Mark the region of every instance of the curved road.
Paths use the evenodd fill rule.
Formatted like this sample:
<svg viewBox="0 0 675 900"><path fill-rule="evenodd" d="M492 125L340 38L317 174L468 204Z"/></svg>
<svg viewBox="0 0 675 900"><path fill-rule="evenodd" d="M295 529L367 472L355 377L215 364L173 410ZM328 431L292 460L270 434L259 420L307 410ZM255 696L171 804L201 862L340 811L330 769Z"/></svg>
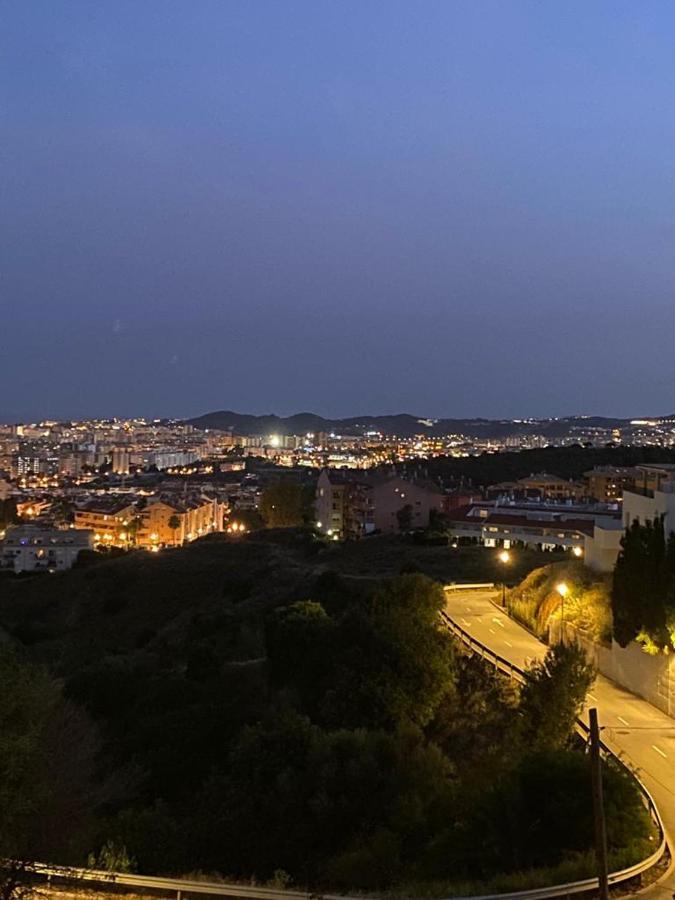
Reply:
<svg viewBox="0 0 675 900"><path fill-rule="evenodd" d="M588 698L588 705L597 707L603 741L635 769L654 798L669 836L675 836L675 721L644 700L618 686L599 674ZM508 661L522 668L545 655L548 647L501 611L493 602L499 598L494 591L472 590L446 591L446 612L451 619L482 644ZM650 898L672 900L675 889L675 872L671 872L668 878L648 890Z"/></svg>

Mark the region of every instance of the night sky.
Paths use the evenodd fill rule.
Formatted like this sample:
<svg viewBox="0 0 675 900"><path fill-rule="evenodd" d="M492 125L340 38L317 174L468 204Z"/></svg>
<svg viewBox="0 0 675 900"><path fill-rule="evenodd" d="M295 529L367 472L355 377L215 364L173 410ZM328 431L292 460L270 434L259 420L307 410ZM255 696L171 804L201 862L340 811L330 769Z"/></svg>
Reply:
<svg viewBox="0 0 675 900"><path fill-rule="evenodd" d="M256 413L310 410L332 416L401 412L440 416L630 415L675 412L675 5L670 1L534 0L306 0L3 0L0 9L0 417L21 418L123 415L180 416L224 408Z"/></svg>

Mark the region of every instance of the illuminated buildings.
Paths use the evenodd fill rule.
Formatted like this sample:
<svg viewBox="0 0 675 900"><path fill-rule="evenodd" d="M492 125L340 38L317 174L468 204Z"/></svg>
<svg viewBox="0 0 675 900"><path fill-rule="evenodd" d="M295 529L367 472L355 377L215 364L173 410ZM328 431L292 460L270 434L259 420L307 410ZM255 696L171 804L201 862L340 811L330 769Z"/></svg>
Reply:
<svg viewBox="0 0 675 900"><path fill-rule="evenodd" d="M217 501L203 496L177 499L163 496L157 499L149 501L145 507L140 510L140 525L136 537L136 545L149 550L157 546L179 545L214 531L222 531L225 506Z"/></svg>
<svg viewBox="0 0 675 900"><path fill-rule="evenodd" d="M372 486L362 481L347 477L345 474L324 470L318 478L315 500L316 528L333 539L355 539L374 531L372 491Z"/></svg>
<svg viewBox="0 0 675 900"><path fill-rule="evenodd" d="M377 481L373 489L374 521L376 529L383 533L395 533L401 530L401 520L409 519L409 529L423 528L428 526L432 509L441 512L444 506L443 493L439 486L431 482L412 480L395 477ZM407 508L410 514L401 516L401 511Z"/></svg>
<svg viewBox="0 0 675 900"><path fill-rule="evenodd" d="M375 531L386 534L412 529L426 528L429 524L432 511L446 512L455 505L457 495L444 493L437 484L424 480L369 473L361 475L324 469L320 475L316 485L315 507L316 527L325 534L336 539L355 539Z"/></svg>
<svg viewBox="0 0 675 900"><path fill-rule="evenodd" d="M8 526L4 539L0 542L0 568L11 569L16 573L47 571L62 571L70 568L75 562L81 550L93 548L93 533L88 530L62 530L29 525Z"/></svg>
<svg viewBox="0 0 675 900"><path fill-rule="evenodd" d="M105 498L92 500L74 511L74 523L77 528L90 529L94 535L94 542L98 545L112 545L121 546L129 543L129 527L136 514L135 505L127 499Z"/></svg>
<svg viewBox="0 0 675 900"><path fill-rule="evenodd" d="M127 475L130 471L130 454L128 448L113 448L111 456L111 470L114 474Z"/></svg>
<svg viewBox="0 0 675 900"><path fill-rule="evenodd" d="M515 498L538 498L548 501L582 500L587 494L587 488L585 484L562 478L545 472L541 472L510 482L504 482L492 485L487 488L487 496L494 497L503 495Z"/></svg>

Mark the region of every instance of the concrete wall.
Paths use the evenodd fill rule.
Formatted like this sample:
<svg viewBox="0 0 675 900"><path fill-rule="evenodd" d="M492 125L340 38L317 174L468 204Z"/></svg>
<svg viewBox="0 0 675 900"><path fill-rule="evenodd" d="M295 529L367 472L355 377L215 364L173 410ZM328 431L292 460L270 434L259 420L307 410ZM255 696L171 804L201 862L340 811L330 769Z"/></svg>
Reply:
<svg viewBox="0 0 675 900"><path fill-rule="evenodd" d="M599 645L590 640L569 624L565 629L567 641L575 640L584 649L589 660L601 674L633 693L643 698L668 715L675 717L675 656L662 654L652 656L644 652L639 644L634 642L622 649L614 640L610 646ZM554 641L557 637L552 633L550 638Z"/></svg>
<svg viewBox="0 0 675 900"><path fill-rule="evenodd" d="M620 542L624 532L620 522L611 527L604 527L596 522L593 536L586 535L584 542L584 556L586 565L595 571L602 572L612 572L620 549Z"/></svg>

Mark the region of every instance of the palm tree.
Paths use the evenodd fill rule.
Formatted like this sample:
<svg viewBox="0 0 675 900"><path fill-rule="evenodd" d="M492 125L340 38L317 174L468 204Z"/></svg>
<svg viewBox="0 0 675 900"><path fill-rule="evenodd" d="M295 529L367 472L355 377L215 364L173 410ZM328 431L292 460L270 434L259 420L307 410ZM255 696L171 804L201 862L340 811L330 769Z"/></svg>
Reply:
<svg viewBox="0 0 675 900"><path fill-rule="evenodd" d="M179 516L175 513L171 515L168 521L168 526L173 532L173 536L174 546L176 543L176 531L181 527L181 521Z"/></svg>

